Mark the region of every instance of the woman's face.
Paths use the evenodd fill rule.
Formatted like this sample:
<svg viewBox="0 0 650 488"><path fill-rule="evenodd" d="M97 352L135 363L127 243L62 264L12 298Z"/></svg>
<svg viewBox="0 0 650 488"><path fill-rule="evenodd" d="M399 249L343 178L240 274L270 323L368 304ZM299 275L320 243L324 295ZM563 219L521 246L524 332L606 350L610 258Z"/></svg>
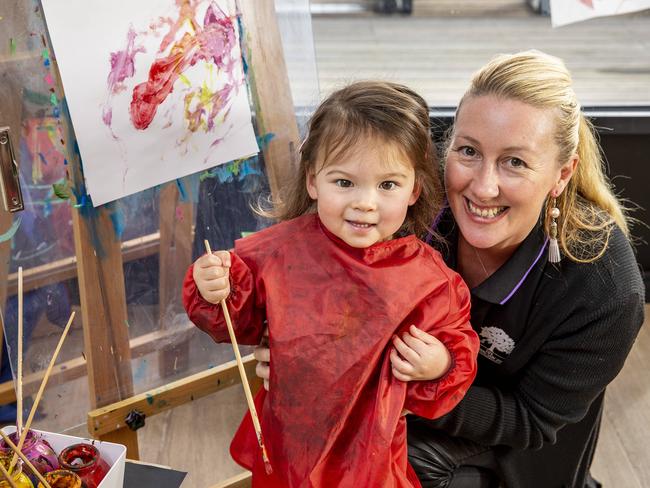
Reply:
<svg viewBox="0 0 650 488"><path fill-rule="evenodd" d="M466 97L456 117L454 133L446 163L445 178L448 200L455 219L466 242L475 248L499 255L509 255L526 237L536 224L546 197L553 192L558 196L568 181L577 162L577 155L561 166L558 162L559 149L554 141L555 119L550 109L539 109L519 101L491 96Z"/></svg>

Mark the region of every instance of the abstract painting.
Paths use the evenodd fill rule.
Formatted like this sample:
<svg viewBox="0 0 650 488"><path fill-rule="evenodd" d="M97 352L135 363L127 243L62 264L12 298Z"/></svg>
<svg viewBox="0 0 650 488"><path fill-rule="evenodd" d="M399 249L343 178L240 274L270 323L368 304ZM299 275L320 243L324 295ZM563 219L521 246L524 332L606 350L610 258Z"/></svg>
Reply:
<svg viewBox="0 0 650 488"><path fill-rule="evenodd" d="M96 206L177 178L257 153L258 147L253 129L240 44L240 25L235 0L86 0L41 0L82 159L87 191Z"/></svg>

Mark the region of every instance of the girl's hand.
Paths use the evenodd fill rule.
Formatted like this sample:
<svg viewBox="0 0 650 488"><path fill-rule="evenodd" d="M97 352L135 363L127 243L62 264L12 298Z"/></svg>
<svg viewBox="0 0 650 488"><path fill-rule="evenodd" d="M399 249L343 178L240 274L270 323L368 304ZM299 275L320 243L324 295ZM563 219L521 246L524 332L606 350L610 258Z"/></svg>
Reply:
<svg viewBox="0 0 650 488"><path fill-rule="evenodd" d="M259 378L263 379L264 387L267 391L269 390L270 368L270 351L268 341L268 327L266 327L264 331L262 340L259 346L256 347L254 351L254 357L258 362L256 366L256 374Z"/></svg>
<svg viewBox="0 0 650 488"><path fill-rule="evenodd" d="M211 254L206 254L197 259L193 268L193 278L200 294L207 302L217 304L229 296L230 291L229 272L231 264L230 252L226 251L217 251Z"/></svg>
<svg viewBox="0 0 650 488"><path fill-rule="evenodd" d="M425 380L434 380L443 376L448 370L451 365L451 356L445 345L433 336L411 325L408 331L403 334L401 338L396 335L393 339L394 348L390 352L393 376L402 381Z"/></svg>

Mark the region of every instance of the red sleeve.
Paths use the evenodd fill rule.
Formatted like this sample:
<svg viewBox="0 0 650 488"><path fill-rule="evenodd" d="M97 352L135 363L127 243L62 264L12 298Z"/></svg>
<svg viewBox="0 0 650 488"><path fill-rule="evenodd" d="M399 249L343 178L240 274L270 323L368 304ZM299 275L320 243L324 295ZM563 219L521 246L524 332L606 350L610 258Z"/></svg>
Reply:
<svg viewBox="0 0 650 488"><path fill-rule="evenodd" d="M454 273L450 278L447 293L437 294L428 298L414 311L406 324L414 324L419 328L431 334L441 341L449 351L453 362L447 373L437 380L429 381L408 381L405 408L419 416L427 418L437 418L451 411L461 400L473 382L477 369L476 361L480 343L477 335L469 323L471 298L469 290L458 274ZM435 321L430 318L441 318Z"/></svg>
<svg viewBox="0 0 650 488"><path fill-rule="evenodd" d="M238 344L259 345L264 327L263 323L265 316L263 302L260 293L256 293L254 276L250 269L240 257L231 252L231 267L230 272L231 292L226 301ZM210 335L217 342L230 342L229 336L221 305L210 303L203 299L199 292L193 279L193 265L191 265L186 274L183 285L183 303L190 320L199 328Z"/></svg>

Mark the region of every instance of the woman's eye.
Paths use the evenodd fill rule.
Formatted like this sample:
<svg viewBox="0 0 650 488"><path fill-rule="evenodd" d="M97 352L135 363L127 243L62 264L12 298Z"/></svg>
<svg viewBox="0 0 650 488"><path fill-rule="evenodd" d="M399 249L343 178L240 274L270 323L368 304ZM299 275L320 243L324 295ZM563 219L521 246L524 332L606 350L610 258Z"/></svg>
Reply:
<svg viewBox="0 0 650 488"><path fill-rule="evenodd" d="M458 152L462 155L468 157L474 157L477 153L477 152L473 147L469 146L462 146L458 148Z"/></svg>
<svg viewBox="0 0 650 488"><path fill-rule="evenodd" d="M380 182L379 188L383 190L392 190L396 188L398 186L396 182L392 181L385 181L381 183Z"/></svg>
<svg viewBox="0 0 650 488"><path fill-rule="evenodd" d="M517 168L522 168L526 167L526 163L522 160L518 158L514 157L513 158L509 158L507 161L510 167Z"/></svg>
<svg viewBox="0 0 650 488"><path fill-rule="evenodd" d="M344 179L337 179L335 182L336 185L343 188L348 188L352 186L352 182L350 180Z"/></svg>

